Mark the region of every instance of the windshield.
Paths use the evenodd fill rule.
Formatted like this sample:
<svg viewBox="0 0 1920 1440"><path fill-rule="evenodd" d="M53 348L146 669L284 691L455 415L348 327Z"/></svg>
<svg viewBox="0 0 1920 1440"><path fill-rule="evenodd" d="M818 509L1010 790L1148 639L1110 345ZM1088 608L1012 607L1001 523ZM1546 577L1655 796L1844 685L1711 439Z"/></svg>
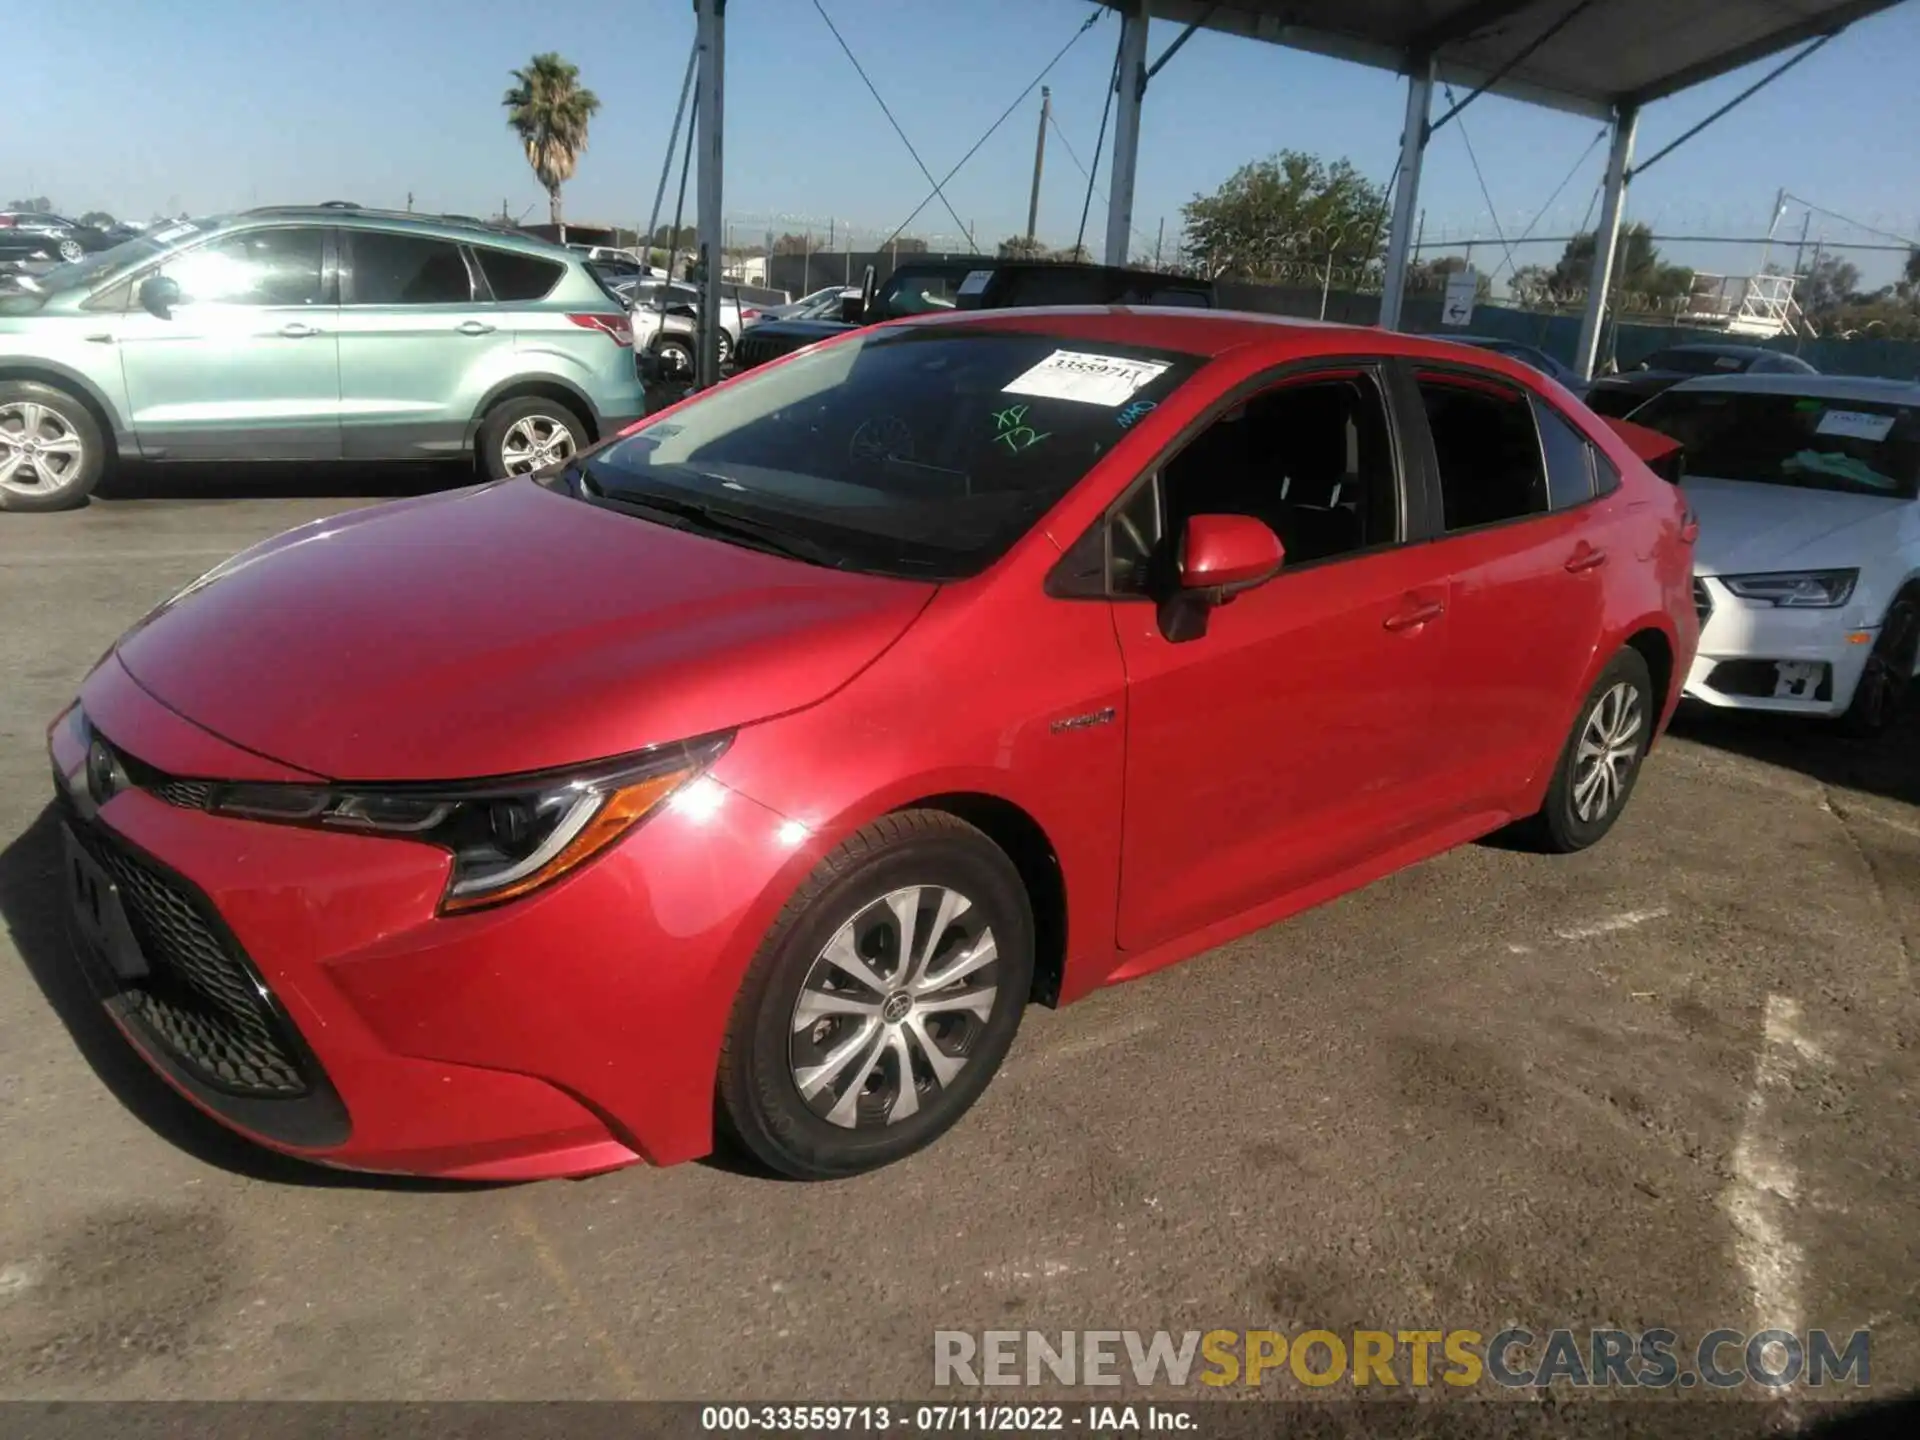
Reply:
<svg viewBox="0 0 1920 1440"><path fill-rule="evenodd" d="M1709 350L1693 350L1681 348L1658 350L1647 357L1638 368L1649 370L1694 375L1743 372L1752 365L1753 357L1739 354L1730 354Z"/></svg>
<svg viewBox="0 0 1920 1440"><path fill-rule="evenodd" d="M1915 407L1875 401L1827 400L1783 394L1761 394L1679 388L1664 393L1633 412L1632 421L1660 431L1683 444L1687 474L1757 483L1912 498L1920 491L1920 414Z"/></svg>
<svg viewBox="0 0 1920 1440"><path fill-rule="evenodd" d="M80 288L93 288L160 255L178 242L203 230L207 222L187 222L183 221L156 227L153 231L132 237L105 250L86 255L79 260L56 265L37 275L16 277L16 282L22 289L47 295Z"/></svg>
<svg viewBox="0 0 1920 1440"><path fill-rule="evenodd" d="M994 561L1126 435L1128 427L1183 382L1199 362L1175 353L1025 333L930 327L865 333L738 380L592 456L584 468L585 491L616 501L663 501L708 507L719 516L789 537L808 559L842 568L935 579L970 576Z"/></svg>

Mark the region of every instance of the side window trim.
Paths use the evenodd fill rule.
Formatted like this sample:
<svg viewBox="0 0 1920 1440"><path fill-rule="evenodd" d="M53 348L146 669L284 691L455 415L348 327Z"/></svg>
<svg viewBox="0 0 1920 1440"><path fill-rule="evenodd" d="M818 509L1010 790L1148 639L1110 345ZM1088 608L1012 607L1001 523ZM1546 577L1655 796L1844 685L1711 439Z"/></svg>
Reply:
<svg viewBox="0 0 1920 1440"><path fill-rule="evenodd" d="M1525 403L1539 461L1542 487L1547 487L1547 458L1533 401L1538 397L1534 389L1503 374L1451 360L1431 361L1424 358L1413 362L1403 361L1411 418L1421 439L1429 482L1432 530L1427 539L1438 541L1480 534L1548 519L1568 511L1551 509L1550 490L1542 498L1548 500L1547 508L1450 531L1444 524L1444 499L1438 456L1418 389L1418 374L1456 375L1485 386L1497 387L1513 394Z"/></svg>
<svg viewBox="0 0 1920 1440"><path fill-rule="evenodd" d="M1288 566L1288 573L1361 558L1416 543L1416 493L1410 482L1410 458L1391 390L1390 375L1396 358L1375 352L1357 352L1284 362L1261 372L1226 391L1161 447L1105 508L1087 532L1074 542L1049 573L1045 591L1050 597L1152 603L1146 594L1112 589L1111 531L1117 518L1144 485L1158 486L1166 465L1230 409L1262 393L1295 382L1310 382L1318 374L1363 372L1371 377L1379 394L1394 475L1399 537L1357 550ZM1086 563L1096 548L1101 561L1097 579L1087 575ZM1164 527L1164 495L1155 500ZM1192 379L1205 375L1204 366Z"/></svg>

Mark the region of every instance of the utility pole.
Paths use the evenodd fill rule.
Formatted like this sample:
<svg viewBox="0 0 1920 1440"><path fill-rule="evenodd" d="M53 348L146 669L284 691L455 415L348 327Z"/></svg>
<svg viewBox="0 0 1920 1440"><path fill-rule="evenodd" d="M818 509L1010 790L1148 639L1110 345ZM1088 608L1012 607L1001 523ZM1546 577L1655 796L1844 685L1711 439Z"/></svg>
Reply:
<svg viewBox="0 0 1920 1440"><path fill-rule="evenodd" d="M1154 267L1156 271L1160 269L1162 260L1162 247L1164 239L1165 217L1160 218L1157 230L1154 257Z"/></svg>
<svg viewBox="0 0 1920 1440"><path fill-rule="evenodd" d="M1803 267L1804 255L1809 231L1812 211L1808 210L1804 216L1801 236L1796 248L1794 269L1796 277L1805 274Z"/></svg>
<svg viewBox="0 0 1920 1440"><path fill-rule="evenodd" d="M1041 106L1031 187L1029 211L1026 230L1026 240L1031 243L1035 237L1048 125L1050 117L1050 87L1043 86Z"/></svg>
<svg viewBox="0 0 1920 1440"><path fill-rule="evenodd" d="M408 213L412 213L414 209L414 194L410 190L407 194L406 205L406 209Z"/></svg>
<svg viewBox="0 0 1920 1440"><path fill-rule="evenodd" d="M812 235L810 225L805 232L803 243L803 281L801 289L802 296L810 292L810 266L812 246Z"/></svg>

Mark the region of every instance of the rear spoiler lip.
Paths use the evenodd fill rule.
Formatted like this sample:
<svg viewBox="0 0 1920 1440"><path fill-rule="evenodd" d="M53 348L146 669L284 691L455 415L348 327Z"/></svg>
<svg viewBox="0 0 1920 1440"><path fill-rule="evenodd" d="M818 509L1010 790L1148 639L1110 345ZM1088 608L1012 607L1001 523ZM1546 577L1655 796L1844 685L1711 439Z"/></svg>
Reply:
<svg viewBox="0 0 1920 1440"><path fill-rule="evenodd" d="M1599 417L1628 445L1638 459L1663 478L1679 484L1682 473L1684 448L1680 442L1661 432L1625 419L1614 417Z"/></svg>

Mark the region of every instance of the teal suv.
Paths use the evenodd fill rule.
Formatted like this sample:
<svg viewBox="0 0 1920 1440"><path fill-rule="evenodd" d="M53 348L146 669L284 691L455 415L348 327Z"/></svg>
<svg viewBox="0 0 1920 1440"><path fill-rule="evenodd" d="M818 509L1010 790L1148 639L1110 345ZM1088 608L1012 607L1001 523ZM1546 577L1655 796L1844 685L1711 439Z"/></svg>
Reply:
<svg viewBox="0 0 1920 1440"><path fill-rule="evenodd" d="M628 310L577 254L484 222L323 206L271 209L162 227L113 248L34 275L14 276L0 290L0 510L47 510L78 504L117 460L383 460L473 457L491 478L543 469L643 416Z"/></svg>

